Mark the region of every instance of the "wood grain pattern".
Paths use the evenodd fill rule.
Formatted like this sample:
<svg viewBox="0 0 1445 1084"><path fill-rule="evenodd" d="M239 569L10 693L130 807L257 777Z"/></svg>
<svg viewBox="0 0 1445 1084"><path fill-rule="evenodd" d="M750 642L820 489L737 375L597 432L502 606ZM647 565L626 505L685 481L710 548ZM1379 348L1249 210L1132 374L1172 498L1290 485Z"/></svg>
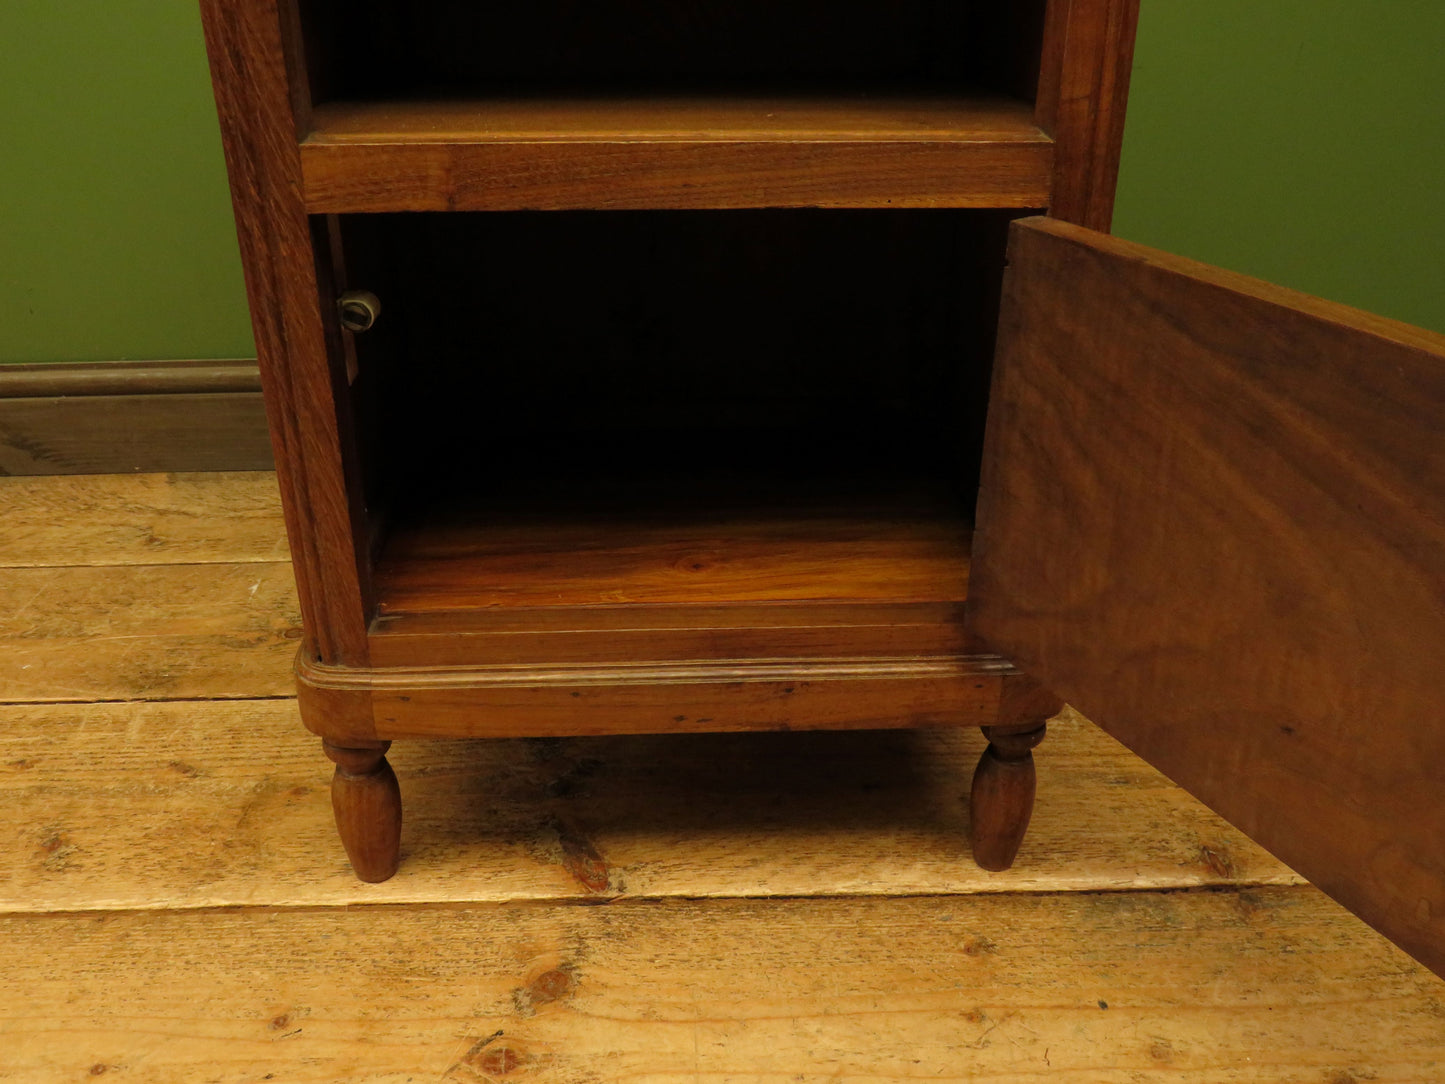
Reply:
<svg viewBox="0 0 1445 1084"><path fill-rule="evenodd" d="M360 480L345 458L341 437L347 428L344 364L329 349L337 335L333 308L322 301L321 279L302 193L294 93L301 82L288 75L278 0L202 0L201 8L272 439L309 645L326 661L356 665L366 663L366 583L365 538L357 533L352 507L359 504ZM284 24L289 35L297 28L288 8Z"/></svg>
<svg viewBox="0 0 1445 1084"><path fill-rule="evenodd" d="M1303 888L1208 893L632 903L598 907L434 907L95 915L9 916L0 921L0 1023L10 1079L43 1082L139 1072L158 1084L205 1079L332 1081L803 1079L1070 1082L1128 1079L1205 1084L1293 1081L1417 1082L1434 1077L1445 1055L1439 983L1317 893Z"/></svg>
<svg viewBox="0 0 1445 1084"><path fill-rule="evenodd" d="M674 733L705 731L847 729L981 725L995 718L999 701L998 678L976 675L964 660L922 660L830 663L823 660L789 660L783 665L742 661L733 665L673 667L642 665L557 674L521 668L483 675L464 669L453 683L438 682L434 671L399 672L394 683L377 687L371 693L374 735L385 738L440 736L473 737ZM308 722L317 733L330 733L331 721ZM393 675L383 671L357 671L372 677Z"/></svg>
<svg viewBox="0 0 1445 1084"><path fill-rule="evenodd" d="M969 530L957 507L941 499L896 498L891 502L809 504L802 496L768 505L755 500L742 509L710 494L679 507L664 500L544 509L521 513L501 498L462 514L419 514L399 522L380 554L375 577L380 613L371 630L374 666L549 664L775 657L944 656L974 653L977 645L962 631L962 603L967 591Z"/></svg>
<svg viewBox="0 0 1445 1084"><path fill-rule="evenodd" d="M323 750L336 766L330 788L334 818L354 874L364 883L379 883L392 877L398 869L403 815L398 779L385 755L390 742L359 743L353 741L341 746L323 741Z"/></svg>
<svg viewBox="0 0 1445 1084"><path fill-rule="evenodd" d="M286 563L120 565L108 568L12 568L0 570L0 701L93 700L288 695L295 691L291 668L301 634L292 571Z"/></svg>
<svg viewBox="0 0 1445 1084"><path fill-rule="evenodd" d="M752 658L952 657L985 653L987 648L964 628L962 603L801 603L760 602L714 605L598 605L583 607L508 607L380 616L373 624L370 651L375 667L617 663L646 659L655 662Z"/></svg>
<svg viewBox="0 0 1445 1084"><path fill-rule="evenodd" d="M491 511L492 518L453 526L426 520L394 530L379 558L375 579L381 615L514 607L572 607L629 604L715 605L732 602L846 602L957 603L967 595L970 531L959 513L838 508L813 512L786 506L731 514L726 507L690 517L655 511L651 514L508 519L505 509Z"/></svg>
<svg viewBox="0 0 1445 1084"><path fill-rule="evenodd" d="M0 398L0 476L172 471L256 470L270 468L272 457L262 396L255 392L221 392L126 395L96 394Z"/></svg>
<svg viewBox="0 0 1445 1084"><path fill-rule="evenodd" d="M451 143L670 141L774 142L895 141L1046 143L1026 103L1005 98L923 97L883 94L804 97L732 96L680 97L663 93L629 98L590 95L573 97L514 97L466 100L332 102L316 107L308 144Z"/></svg>
<svg viewBox="0 0 1445 1084"><path fill-rule="evenodd" d="M0 366L0 475L13 476L158 471L268 469L273 461L255 361L174 360L43 363Z"/></svg>
<svg viewBox="0 0 1445 1084"><path fill-rule="evenodd" d="M970 791L970 839L974 859L981 868L993 871L1007 870L1015 861L1031 819L1036 793L1036 772L1032 751L1046 736L1046 725L1041 722L1027 730L1007 726L984 726L983 731L989 742L975 770Z"/></svg>
<svg viewBox="0 0 1445 1084"><path fill-rule="evenodd" d="M289 558L275 475L272 471L17 478L0 480L0 503L5 509L0 527L0 568L122 565L126 564L286 562Z"/></svg>
<svg viewBox="0 0 1445 1084"><path fill-rule="evenodd" d="M1090 724L1068 713L1054 720L1037 760L1040 793L1027 844L1008 875L987 874L968 860L967 782L985 742L976 729L399 742L389 752L406 802L402 873L382 886L355 880L333 826L327 791L331 767L299 722L294 700L0 706L0 836L14 843L0 851L0 912L296 906L631 897L805 896L1100 891L1301 883L1299 878Z"/></svg>
<svg viewBox="0 0 1445 1084"><path fill-rule="evenodd" d="M334 103L318 107L301 152L307 207L313 213L594 208L829 207L1043 207L1049 203L1053 142L1035 127L1027 105L1003 99L663 97L627 99L589 98L477 101Z"/></svg>
<svg viewBox="0 0 1445 1084"><path fill-rule="evenodd" d="M380 669L319 666L301 652L296 667L303 719L310 730L333 742L411 737L491 737L671 733L750 730L885 729L900 727L985 725L999 720L1003 680L1014 668L997 656L813 658L755 658L611 663L427 666Z"/></svg>
<svg viewBox="0 0 1445 1084"><path fill-rule="evenodd" d="M1436 971L1445 972L1445 729L1437 724L1445 621L1445 338L1044 219L1014 227L979 515L971 615L976 632Z"/></svg>
<svg viewBox="0 0 1445 1084"><path fill-rule="evenodd" d="M1054 217L1105 232L1111 224L1140 0L1050 0L1046 17L1036 109L1036 123L1053 137L1057 146L1050 213Z"/></svg>

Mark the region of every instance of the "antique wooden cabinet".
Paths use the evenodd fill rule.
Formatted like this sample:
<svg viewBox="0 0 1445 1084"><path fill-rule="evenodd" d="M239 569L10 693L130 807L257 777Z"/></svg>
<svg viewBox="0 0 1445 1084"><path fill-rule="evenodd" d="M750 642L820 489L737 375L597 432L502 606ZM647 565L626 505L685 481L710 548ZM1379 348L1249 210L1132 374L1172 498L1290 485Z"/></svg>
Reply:
<svg viewBox="0 0 1445 1084"><path fill-rule="evenodd" d="M397 869L401 798L384 753L393 738L982 724L990 735L970 802L974 856L993 870L1013 862L1033 803L1032 753L1061 694L1437 970L1445 966L1445 734L1431 716L1445 636L1445 371L1442 339L1108 239L1136 0L882 0L487 4L464 0L202 0L305 630L297 667L303 717L334 761L337 825L358 876L382 880Z"/></svg>

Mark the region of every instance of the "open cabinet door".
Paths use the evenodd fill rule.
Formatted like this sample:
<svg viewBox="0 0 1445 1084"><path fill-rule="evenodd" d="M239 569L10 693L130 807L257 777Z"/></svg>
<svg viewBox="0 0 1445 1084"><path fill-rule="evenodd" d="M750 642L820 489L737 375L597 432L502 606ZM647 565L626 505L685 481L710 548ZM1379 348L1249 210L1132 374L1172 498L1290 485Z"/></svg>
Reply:
<svg viewBox="0 0 1445 1084"><path fill-rule="evenodd" d="M1013 225L982 474L970 600L973 630L1143 757L1436 972L1445 976L1445 338L1048 219L1030 219Z"/></svg>

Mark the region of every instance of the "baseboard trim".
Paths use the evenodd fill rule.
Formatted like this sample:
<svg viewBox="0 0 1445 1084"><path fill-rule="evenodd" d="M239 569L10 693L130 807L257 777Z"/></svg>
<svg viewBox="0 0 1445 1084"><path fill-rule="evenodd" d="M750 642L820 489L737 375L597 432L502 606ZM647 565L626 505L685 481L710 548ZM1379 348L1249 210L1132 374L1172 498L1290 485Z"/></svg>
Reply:
<svg viewBox="0 0 1445 1084"><path fill-rule="evenodd" d="M256 363L248 360L205 361L199 360L0 365L0 475L33 475L270 469L273 463Z"/></svg>

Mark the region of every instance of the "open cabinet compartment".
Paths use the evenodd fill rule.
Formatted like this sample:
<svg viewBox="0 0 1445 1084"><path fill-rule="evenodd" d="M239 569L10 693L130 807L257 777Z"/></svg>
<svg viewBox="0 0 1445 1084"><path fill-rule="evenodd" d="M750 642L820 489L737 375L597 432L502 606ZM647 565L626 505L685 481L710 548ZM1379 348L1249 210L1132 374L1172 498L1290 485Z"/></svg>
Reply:
<svg viewBox="0 0 1445 1084"><path fill-rule="evenodd" d="M1046 9L1044 0L1005 5L934 0L700 4L680 7L657 0L587 5L551 0L532 5L491 5L455 0L372 0L343 7L332 0L295 0L296 51L305 59L305 107L298 119L308 209L324 213L535 209L779 207L1041 207L1049 204L1054 145L1035 117Z"/></svg>
<svg viewBox="0 0 1445 1084"><path fill-rule="evenodd" d="M615 622L618 609L716 607L761 610L834 608L823 624L853 622L852 606L932 607L942 639L956 647L967 578L969 532L1008 212L770 211L356 216L339 224L349 277L381 294L384 317L357 341L358 402L374 549L375 640L425 619L478 628L549 621L567 607ZM760 636L748 650L772 656L787 649Z"/></svg>
<svg viewBox="0 0 1445 1084"><path fill-rule="evenodd" d="M547 0L521 5L452 0L301 0L300 8L316 102L443 97L621 94L646 97L672 94L851 93L1007 94L1032 101L1044 18L1044 0L1026 0L1006 5L965 0L806 0L712 0L684 5L658 0L599 3Z"/></svg>

